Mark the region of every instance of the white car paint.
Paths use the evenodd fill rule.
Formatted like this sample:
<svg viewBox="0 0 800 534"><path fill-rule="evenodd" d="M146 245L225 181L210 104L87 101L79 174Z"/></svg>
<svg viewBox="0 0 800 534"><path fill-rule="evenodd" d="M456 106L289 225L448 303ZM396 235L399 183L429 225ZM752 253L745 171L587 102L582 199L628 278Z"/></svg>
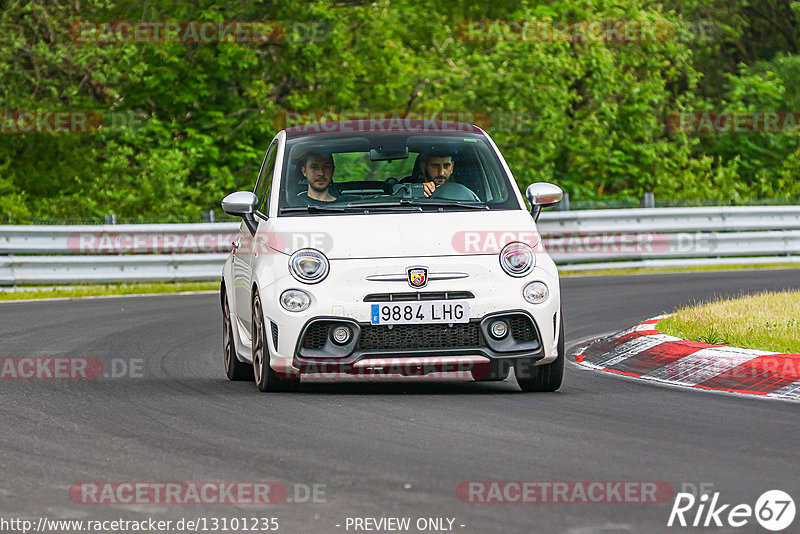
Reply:
<svg viewBox="0 0 800 534"><path fill-rule="evenodd" d="M257 218L258 228L254 239L243 222L238 240L240 246L225 263L223 277L233 319L235 343L240 361L251 362L251 289L256 286L262 299L265 319L278 325L278 346L274 346L270 335L270 364L274 371L292 375L298 372L293 362L300 334L307 321L316 317L341 317L368 324L370 320L370 304L363 301L366 294L414 291L407 281L369 281L367 276L404 274L410 266L425 265L431 274L457 272L467 276L458 279L430 280L425 291L470 291L476 296L469 301L470 318L477 319L494 312L520 310L530 313L540 331L545 356L534 365L553 363L557 355L559 317L553 321L560 308L560 291L557 267L539 243L535 224L517 187L512 187L521 208L516 210L415 212L334 215L321 214L278 217L277 208L287 134L283 130L274 139L278 144L277 164L273 176L268 214ZM310 245L322 251L330 260L330 273L321 283L304 284L291 275L288 264L291 253ZM534 246L536 265L526 276L516 278L504 273L499 260L499 251L506 243L521 240ZM311 296L311 306L303 312L289 312L280 305L279 297L286 289L301 289ZM495 237L478 250L463 250L453 238L464 231L489 232ZM540 305L529 304L522 296L523 287L534 280L547 283L551 295ZM486 136L510 178L511 172L495 144Z"/></svg>

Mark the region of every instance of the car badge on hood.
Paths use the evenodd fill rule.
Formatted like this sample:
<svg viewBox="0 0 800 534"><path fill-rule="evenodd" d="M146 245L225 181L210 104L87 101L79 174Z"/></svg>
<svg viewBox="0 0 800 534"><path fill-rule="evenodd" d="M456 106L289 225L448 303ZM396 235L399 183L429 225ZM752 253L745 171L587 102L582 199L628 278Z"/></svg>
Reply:
<svg viewBox="0 0 800 534"><path fill-rule="evenodd" d="M410 267L407 269L408 281L410 286L416 288L421 288L426 286L428 281L428 270L426 267L416 266L414 267Z"/></svg>

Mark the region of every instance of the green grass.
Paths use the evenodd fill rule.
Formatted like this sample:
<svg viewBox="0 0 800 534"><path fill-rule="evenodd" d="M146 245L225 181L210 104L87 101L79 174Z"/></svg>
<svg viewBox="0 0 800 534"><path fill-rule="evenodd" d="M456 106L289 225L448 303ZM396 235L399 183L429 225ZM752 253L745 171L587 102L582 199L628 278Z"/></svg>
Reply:
<svg viewBox="0 0 800 534"><path fill-rule="evenodd" d="M7 291L0 292L0 301L17 300L27 300L49 298L71 298L95 296L166 293L218 290L220 286L219 280L213 282L199 282L129 283L94 285L85 285L66 287L38 287L27 290Z"/></svg>
<svg viewBox="0 0 800 534"><path fill-rule="evenodd" d="M639 268L617 269L603 269L583 271L570 271L568 266L559 268L559 276L566 277L613 275L646 274L661 274L687 272L704 272L746 270L773 269L795 269L800 268L800 263L773 263L775 264L752 265L745 264L737 265L703 266L676 267L668 268Z"/></svg>
<svg viewBox="0 0 800 534"><path fill-rule="evenodd" d="M665 334L691 340L714 344L794 354L800 354L800 291L789 291L785 292L768 292L730 300L702 303L680 309L673 316L658 322L658 330Z"/></svg>

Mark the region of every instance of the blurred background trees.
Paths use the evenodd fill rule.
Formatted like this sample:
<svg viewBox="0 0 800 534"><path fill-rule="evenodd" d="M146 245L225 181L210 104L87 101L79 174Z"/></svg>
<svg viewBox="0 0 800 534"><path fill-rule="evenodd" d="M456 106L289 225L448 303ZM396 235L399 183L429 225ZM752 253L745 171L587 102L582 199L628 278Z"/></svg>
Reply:
<svg viewBox="0 0 800 534"><path fill-rule="evenodd" d="M465 112L490 117L486 126L505 155L521 188L535 181L553 181L566 189L573 200L637 198L650 191L660 198L723 199L788 198L800 196L800 137L798 133L709 135L688 134L667 128L668 117L676 112L705 110L800 111L800 2L785 0L664 0L659 2L595 0L506 1L426 0L331 1L327 0L141 2L124 0L4 0L0 18L0 110L93 110L120 121L116 126L81 135L0 133L0 217L12 222L37 217L95 217L106 213L168 221L198 217L201 211L218 208L222 195L252 186L265 148L288 112ZM103 43L75 41L74 23L122 21L278 21L285 32L271 43ZM468 23L494 20L519 21L648 20L665 30L658 39L628 42L467 39Z"/></svg>

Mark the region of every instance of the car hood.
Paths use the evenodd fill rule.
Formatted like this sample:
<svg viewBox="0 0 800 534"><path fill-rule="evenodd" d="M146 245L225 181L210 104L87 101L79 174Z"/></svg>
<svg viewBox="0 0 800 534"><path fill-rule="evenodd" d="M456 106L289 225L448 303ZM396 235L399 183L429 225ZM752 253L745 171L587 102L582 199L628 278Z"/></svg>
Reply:
<svg viewBox="0 0 800 534"><path fill-rule="evenodd" d="M484 254L497 254L506 244L519 241L536 247L540 241L535 224L530 214L523 210L494 211L401 213L358 215L324 215L272 218L260 225L259 232L266 226L266 239L270 248L288 254L303 248L314 248L322 251L331 260L343 259L436 256L454 256Z"/></svg>

